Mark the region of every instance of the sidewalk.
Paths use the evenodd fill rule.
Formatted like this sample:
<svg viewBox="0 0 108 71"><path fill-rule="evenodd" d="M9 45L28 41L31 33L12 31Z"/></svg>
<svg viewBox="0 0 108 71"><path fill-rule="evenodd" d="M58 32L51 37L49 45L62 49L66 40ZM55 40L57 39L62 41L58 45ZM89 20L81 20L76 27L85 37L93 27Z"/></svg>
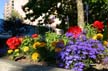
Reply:
<svg viewBox="0 0 108 71"><path fill-rule="evenodd" d="M0 71L72 71L70 70L63 69L59 68L49 67L34 65L24 64L22 64L15 62L2 59L0 59Z"/></svg>

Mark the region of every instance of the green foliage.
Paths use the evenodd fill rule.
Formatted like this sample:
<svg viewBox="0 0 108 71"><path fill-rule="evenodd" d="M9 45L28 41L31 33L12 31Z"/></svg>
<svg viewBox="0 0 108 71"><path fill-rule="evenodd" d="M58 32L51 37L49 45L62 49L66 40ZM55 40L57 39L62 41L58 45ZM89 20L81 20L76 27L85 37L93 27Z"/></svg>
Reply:
<svg viewBox="0 0 108 71"><path fill-rule="evenodd" d="M104 36L103 40L104 40L108 39L108 28L106 24L104 27L103 37Z"/></svg>
<svg viewBox="0 0 108 71"><path fill-rule="evenodd" d="M7 21L12 21L13 22L18 19L19 20L23 20L23 18L16 10L12 10L11 17L8 18Z"/></svg>
<svg viewBox="0 0 108 71"><path fill-rule="evenodd" d="M23 41L22 42L21 46L32 46L32 45L34 41L31 37L27 36L25 36Z"/></svg>
<svg viewBox="0 0 108 71"><path fill-rule="evenodd" d="M91 24L87 24L86 26L85 24L85 29L83 29L87 32L86 33L87 38L91 38L95 35L96 35L97 32L95 28L93 28Z"/></svg>
<svg viewBox="0 0 108 71"><path fill-rule="evenodd" d="M88 22L91 23L95 20L99 20L105 22L107 21L108 5L108 0L84 0L85 7L84 5L85 9L85 13L87 12L86 9L86 5L88 5L88 18L89 18ZM87 15L85 15L85 16L86 16Z"/></svg>
<svg viewBox="0 0 108 71"><path fill-rule="evenodd" d="M24 12L29 12L31 9L33 12L34 13L30 13L26 14L25 20L26 19L30 19L32 22L33 21L43 14L43 13L46 14L47 12L48 15L42 18L46 19L45 20L43 24L50 24L48 23L49 21L48 17L50 16L50 15L55 13L55 10L57 12L56 17L63 21L62 22L60 25L57 25L57 28L62 28L60 29L66 30L69 23L69 25L76 25L77 21L76 23L77 19L76 6L74 5L76 5L75 1L71 0L70 1L62 0L29 0L29 2L25 5L23 7ZM57 7L58 3L61 3L60 7ZM69 18L68 21L66 20L68 15ZM33 17L32 21L31 19L30 18ZM69 22L68 23L68 24L65 23Z"/></svg>
<svg viewBox="0 0 108 71"><path fill-rule="evenodd" d="M55 43L59 41L60 40L64 41L65 46L68 41L67 37L63 34L64 35L59 35L53 32L47 32L45 36L48 48L47 46L47 48L51 51L52 51L56 48L53 46L52 45L54 41Z"/></svg>
<svg viewBox="0 0 108 71"><path fill-rule="evenodd" d="M21 19L22 19L22 17L16 10L12 10L12 15L11 13L12 18Z"/></svg>

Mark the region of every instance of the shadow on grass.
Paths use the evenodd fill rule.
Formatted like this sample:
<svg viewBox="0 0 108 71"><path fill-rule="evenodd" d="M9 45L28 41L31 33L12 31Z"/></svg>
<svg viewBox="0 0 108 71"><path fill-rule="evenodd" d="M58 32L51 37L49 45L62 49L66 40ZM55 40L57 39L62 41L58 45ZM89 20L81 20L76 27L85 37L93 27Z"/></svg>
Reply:
<svg viewBox="0 0 108 71"><path fill-rule="evenodd" d="M102 69L98 70L100 69L91 68L87 68L87 69L83 71L108 71L108 69Z"/></svg>
<svg viewBox="0 0 108 71"><path fill-rule="evenodd" d="M22 67L24 68L20 71L72 71L70 70L63 69L61 68L51 67L47 66L49 67L44 66L32 65L28 66Z"/></svg>

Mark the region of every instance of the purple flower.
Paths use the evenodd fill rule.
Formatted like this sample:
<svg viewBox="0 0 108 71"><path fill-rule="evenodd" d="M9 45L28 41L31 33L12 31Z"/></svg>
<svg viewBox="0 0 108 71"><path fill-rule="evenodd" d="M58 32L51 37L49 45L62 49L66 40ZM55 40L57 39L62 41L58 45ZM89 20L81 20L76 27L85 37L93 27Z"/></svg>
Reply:
<svg viewBox="0 0 108 71"><path fill-rule="evenodd" d="M72 41L68 42L68 45L73 45L74 43L75 42Z"/></svg>
<svg viewBox="0 0 108 71"><path fill-rule="evenodd" d="M108 64L108 57L106 57L102 60L103 64Z"/></svg>
<svg viewBox="0 0 108 71"><path fill-rule="evenodd" d="M88 56L91 58L96 59L96 55L90 55L92 56Z"/></svg>
<svg viewBox="0 0 108 71"><path fill-rule="evenodd" d="M70 40L64 48L60 54L61 59L63 62L61 63L64 63L64 67L66 68L70 68L71 70L71 68L75 71L83 71L84 67L89 66L87 65L91 62L95 62L96 59L100 57L100 54L104 54L104 50L105 50L103 45L102 44L99 40L87 39L85 35L83 34L79 34L81 35L77 38L75 39L71 38L73 39L68 39ZM72 34L68 33L65 34L70 38L71 36L72 38Z"/></svg>
<svg viewBox="0 0 108 71"><path fill-rule="evenodd" d="M82 52L83 55L87 55L89 53L85 51Z"/></svg>
<svg viewBox="0 0 108 71"><path fill-rule="evenodd" d="M71 33L67 32L66 35L66 37L72 37L74 35Z"/></svg>
<svg viewBox="0 0 108 71"><path fill-rule="evenodd" d="M61 42L57 42L56 47L60 48L64 48L64 44Z"/></svg>
<svg viewBox="0 0 108 71"><path fill-rule="evenodd" d="M58 66L62 68L64 67L64 64L63 63L59 63Z"/></svg>
<svg viewBox="0 0 108 71"><path fill-rule="evenodd" d="M75 63L74 66L73 70L76 71L83 71L84 65L85 67L85 64L81 62L77 62L79 63Z"/></svg>

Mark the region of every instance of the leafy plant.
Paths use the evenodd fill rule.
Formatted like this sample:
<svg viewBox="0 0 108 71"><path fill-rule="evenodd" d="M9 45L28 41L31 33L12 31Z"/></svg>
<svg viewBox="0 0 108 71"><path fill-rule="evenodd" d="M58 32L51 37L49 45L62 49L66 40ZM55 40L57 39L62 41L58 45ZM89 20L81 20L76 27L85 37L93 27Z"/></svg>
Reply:
<svg viewBox="0 0 108 71"><path fill-rule="evenodd" d="M93 28L91 24L87 24L85 27L84 31L85 31L87 38L92 38L95 34L96 36L97 31L94 27Z"/></svg>
<svg viewBox="0 0 108 71"><path fill-rule="evenodd" d="M44 60L45 58L46 53L44 52L46 52L46 48L44 47L46 47L46 43L43 41L41 41L41 37L39 35L35 34L31 35L33 36L26 36L22 37L22 39L19 37L17 37L13 38L13 37L8 39L7 41L7 45L9 46L8 50L8 54L13 60L17 60L19 58L23 57L33 60L31 61L35 61ZM20 45L19 43L20 40Z"/></svg>
<svg viewBox="0 0 108 71"><path fill-rule="evenodd" d="M50 51L54 50L52 43L55 42L57 42L61 40L65 43L64 44L65 46L68 40L68 38L63 34L64 35L59 35L53 32L47 32L45 36L47 44L48 47L47 47Z"/></svg>

